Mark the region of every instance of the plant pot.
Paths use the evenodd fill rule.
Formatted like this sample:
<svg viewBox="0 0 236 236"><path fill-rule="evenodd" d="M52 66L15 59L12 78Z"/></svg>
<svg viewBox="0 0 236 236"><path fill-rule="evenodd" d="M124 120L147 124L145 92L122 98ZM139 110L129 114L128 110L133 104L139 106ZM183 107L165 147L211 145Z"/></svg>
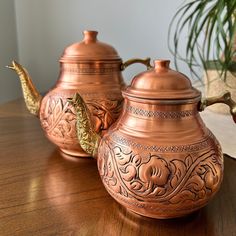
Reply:
<svg viewBox="0 0 236 236"><path fill-rule="evenodd" d="M204 76L203 80L205 84L205 96L207 97L211 97L218 96L226 91L230 91L233 100L236 100L236 74L234 68L233 69L231 73L230 70L227 74L225 82L220 76L220 73L217 68L219 68L217 64L216 65L213 61L208 64L208 66L207 70L204 74ZM227 105L218 103L220 104L215 104L209 107L208 109L214 112L225 114L229 114L229 108Z"/></svg>

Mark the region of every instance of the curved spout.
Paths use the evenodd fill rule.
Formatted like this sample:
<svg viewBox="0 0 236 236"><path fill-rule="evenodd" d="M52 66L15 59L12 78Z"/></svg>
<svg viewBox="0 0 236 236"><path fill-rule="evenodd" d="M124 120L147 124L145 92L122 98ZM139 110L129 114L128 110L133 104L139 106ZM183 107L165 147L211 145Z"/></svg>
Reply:
<svg viewBox="0 0 236 236"><path fill-rule="evenodd" d="M76 93L73 98L68 98L68 102L75 108L77 119L77 135L80 145L83 149L86 152L94 157L96 157L99 144L101 137L95 132L91 122L91 115L86 105L81 96L77 93Z"/></svg>
<svg viewBox="0 0 236 236"><path fill-rule="evenodd" d="M6 67L15 71L19 77L20 78L23 94L26 105L31 114L38 116L40 105L42 98L42 97L39 93L34 86L30 77L26 69L15 61L12 61L12 64Z"/></svg>

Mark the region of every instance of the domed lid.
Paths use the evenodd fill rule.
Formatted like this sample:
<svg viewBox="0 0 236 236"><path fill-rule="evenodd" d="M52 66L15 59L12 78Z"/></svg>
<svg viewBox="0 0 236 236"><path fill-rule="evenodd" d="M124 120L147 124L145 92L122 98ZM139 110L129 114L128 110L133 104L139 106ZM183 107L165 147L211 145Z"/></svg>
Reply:
<svg viewBox="0 0 236 236"><path fill-rule="evenodd" d="M129 96L148 99L167 99L165 100L172 99L170 100L177 99L186 99L199 97L201 93L197 89L193 88L189 79L183 74L173 70L169 69L170 60L154 60L154 68L150 70L141 73L134 77L131 83L132 84L125 89L122 93Z"/></svg>
<svg viewBox="0 0 236 236"><path fill-rule="evenodd" d="M69 46L65 49L63 54L60 60L62 62L67 62L74 61L76 62L82 60L82 61L99 60L120 60L120 58L116 50L111 46L105 43L101 42L97 40L97 36L98 32L96 31L87 31L87 30L83 32L84 37L83 41L76 43L73 44Z"/></svg>

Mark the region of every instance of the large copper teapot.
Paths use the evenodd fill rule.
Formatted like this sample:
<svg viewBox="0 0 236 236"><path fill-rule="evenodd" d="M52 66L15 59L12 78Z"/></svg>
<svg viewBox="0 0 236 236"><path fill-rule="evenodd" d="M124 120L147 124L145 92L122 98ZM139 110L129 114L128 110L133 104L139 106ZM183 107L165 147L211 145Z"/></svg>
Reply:
<svg viewBox="0 0 236 236"><path fill-rule="evenodd" d="M133 63L141 63L149 67L150 59L131 59L124 63L116 51L113 47L97 40L97 31L84 31L84 38L82 42L76 43L69 46L65 49L60 61L60 75L56 84L43 98L35 88L27 71L19 64L13 61L8 67L16 71L20 79L26 104L29 111L40 118L41 124L48 139L58 146L64 152L70 155L77 156L89 156L83 150L77 142L75 125L76 119L74 109L67 101L67 98L73 96L74 93L79 92L83 97L92 115L92 121L95 127L96 132L102 132L108 128L117 118L121 110L123 99L121 93L121 88L124 87L124 83L121 71Z"/></svg>
<svg viewBox="0 0 236 236"><path fill-rule="evenodd" d="M131 85L122 92L124 99L124 104L122 112L116 123L112 125L102 139L93 129L91 125L89 111L78 93L69 101L75 106L78 120L77 127L78 138L82 147L87 152L97 158L98 168L103 184L111 196L121 204L132 211L145 216L156 218L172 218L186 215L206 205L219 189L223 175L223 156L220 145L212 133L204 124L199 113L207 106L219 102L228 104L236 123L236 104L227 93L217 98L205 99L201 100L201 93L192 86L190 81L185 75L169 69L169 61L156 59L154 68L140 74L133 78Z"/></svg>

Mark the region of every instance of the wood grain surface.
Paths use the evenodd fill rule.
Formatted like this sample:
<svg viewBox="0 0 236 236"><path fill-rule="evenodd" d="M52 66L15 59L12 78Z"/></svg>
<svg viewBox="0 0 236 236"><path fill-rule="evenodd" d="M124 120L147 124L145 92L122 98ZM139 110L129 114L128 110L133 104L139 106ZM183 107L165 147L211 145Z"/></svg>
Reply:
<svg viewBox="0 0 236 236"><path fill-rule="evenodd" d="M113 200L108 194L101 183L97 170L96 161L89 158L83 158L75 159L61 154L54 145L46 139L40 127L39 120L29 114L26 110L22 100L18 100L0 106L0 235L31 235L101 235L111 236L122 235L157 235L164 236L168 235L195 236L209 236L236 235L236 161L225 156L225 171L224 180L220 191L207 207L185 218L169 220L155 220L139 216L129 212Z"/></svg>

